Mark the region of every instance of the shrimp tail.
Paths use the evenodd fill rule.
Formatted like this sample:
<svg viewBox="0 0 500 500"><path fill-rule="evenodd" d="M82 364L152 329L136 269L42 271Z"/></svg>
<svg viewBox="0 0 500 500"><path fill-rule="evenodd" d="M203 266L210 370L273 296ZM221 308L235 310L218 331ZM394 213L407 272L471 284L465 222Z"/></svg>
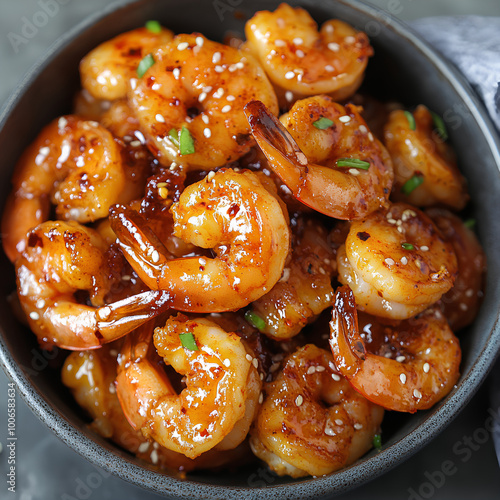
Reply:
<svg viewBox="0 0 500 500"><path fill-rule="evenodd" d="M361 366L361 362L365 360L366 356L366 349L363 341L359 333L359 329L356 306L354 296L351 289L347 286L342 286L337 291L335 301L332 312L332 320L330 323L330 329L331 333L330 344L335 360L342 360L342 365L336 367L347 377L354 376Z"/></svg>

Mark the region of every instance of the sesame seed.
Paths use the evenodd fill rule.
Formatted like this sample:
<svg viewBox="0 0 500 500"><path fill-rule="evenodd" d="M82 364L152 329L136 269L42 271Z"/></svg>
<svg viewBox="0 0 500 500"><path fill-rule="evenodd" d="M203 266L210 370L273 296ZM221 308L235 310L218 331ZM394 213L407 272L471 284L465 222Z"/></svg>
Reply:
<svg viewBox="0 0 500 500"><path fill-rule="evenodd" d="M339 380L340 382L341 378L338 374L334 373L332 373L332 378L333 380L338 382Z"/></svg>
<svg viewBox="0 0 500 500"><path fill-rule="evenodd" d="M155 117L157 121L161 123L165 123L165 118L160 114L156 114L156 117Z"/></svg>
<svg viewBox="0 0 500 500"><path fill-rule="evenodd" d="M211 136L211 129L209 128L205 128L203 133L206 138L210 138Z"/></svg>
<svg viewBox="0 0 500 500"><path fill-rule="evenodd" d="M235 96L231 95L229 95L226 97L227 101L231 102L235 100Z"/></svg>
<svg viewBox="0 0 500 500"><path fill-rule="evenodd" d="M360 173L361 172L357 169L353 168L349 169L348 171L351 175L358 176Z"/></svg>
<svg viewBox="0 0 500 500"><path fill-rule="evenodd" d="M413 393L414 397L418 398L419 400L422 396L422 395L420 391L416 389L414 389Z"/></svg>
<svg viewBox="0 0 500 500"><path fill-rule="evenodd" d="M229 367L230 367L231 364L230 359L226 358L223 362L224 366Z"/></svg>
<svg viewBox="0 0 500 500"><path fill-rule="evenodd" d="M139 453L143 453L147 451L149 449L150 443L148 442L144 442L139 445L138 450Z"/></svg>
<svg viewBox="0 0 500 500"><path fill-rule="evenodd" d="M122 278L123 281L130 281L132 277L129 275L123 275Z"/></svg>
<svg viewBox="0 0 500 500"><path fill-rule="evenodd" d="M329 436L335 436L336 434L334 430L329 427L325 427L325 429L324 433Z"/></svg>
<svg viewBox="0 0 500 500"><path fill-rule="evenodd" d="M326 271L323 269L325 268L319 267L319 270L320 274L325 275L326 275Z"/></svg>
<svg viewBox="0 0 500 500"><path fill-rule="evenodd" d="M59 129L63 129L67 126L68 122L66 118L64 117L60 117L58 121L58 127Z"/></svg>
<svg viewBox="0 0 500 500"><path fill-rule="evenodd" d="M264 393L260 392L258 401L260 405L261 403L262 405L263 399L263 394Z"/></svg>
<svg viewBox="0 0 500 500"><path fill-rule="evenodd" d="M314 366L310 366L307 371L306 373L309 375L310 375L316 372L316 367Z"/></svg>
<svg viewBox="0 0 500 500"><path fill-rule="evenodd" d="M134 147L138 147L141 146L141 142L137 140L130 142L130 146Z"/></svg>
<svg viewBox="0 0 500 500"><path fill-rule="evenodd" d="M335 422L336 425L340 426L344 424L344 422L340 419L336 419Z"/></svg>
<svg viewBox="0 0 500 500"><path fill-rule="evenodd" d="M258 366L258 362L257 358L253 358L252 363L253 365L257 370Z"/></svg>
<svg viewBox="0 0 500 500"><path fill-rule="evenodd" d="M212 59L212 63L215 64L219 63L221 59L221 53L219 52L215 52L213 55Z"/></svg>
<svg viewBox="0 0 500 500"><path fill-rule="evenodd" d="M212 180L215 175L215 172L214 171L210 171L207 176L207 178L209 181Z"/></svg>
<svg viewBox="0 0 500 500"><path fill-rule="evenodd" d="M383 261L388 265L394 265L395 263L395 261L391 258L387 258Z"/></svg>
<svg viewBox="0 0 500 500"><path fill-rule="evenodd" d="M462 311L467 311L468 307L465 303L460 303L459 306Z"/></svg>
<svg viewBox="0 0 500 500"><path fill-rule="evenodd" d="M398 356L394 359L396 359L396 361L401 363L404 362L405 358L405 356Z"/></svg>
<svg viewBox="0 0 500 500"><path fill-rule="evenodd" d="M253 360L253 357L249 354L247 353L245 357L246 357L247 361L248 360L251 364Z"/></svg>
<svg viewBox="0 0 500 500"><path fill-rule="evenodd" d="M296 53L295 51L297 57L302 58L306 55L305 54L302 50L298 49L297 51L296 49Z"/></svg>
<svg viewBox="0 0 500 500"><path fill-rule="evenodd" d="M299 45L303 44L303 39L299 37L293 39L293 43L296 45Z"/></svg>
<svg viewBox="0 0 500 500"><path fill-rule="evenodd" d="M179 44L178 43L177 49L180 51L182 51L189 47L189 43L187 42L183 42Z"/></svg>
<svg viewBox="0 0 500 500"><path fill-rule="evenodd" d="M330 24L329 24L325 26L325 31L330 34L334 32L334 27Z"/></svg>
<svg viewBox="0 0 500 500"><path fill-rule="evenodd" d="M363 425L359 423L355 423L353 427L354 427L355 430L361 430L363 427Z"/></svg>
<svg viewBox="0 0 500 500"><path fill-rule="evenodd" d="M397 228L398 232L403 233L404 231L402 226L398 226Z"/></svg>
<svg viewBox="0 0 500 500"><path fill-rule="evenodd" d="M348 44L351 44L355 42L356 41L355 37L352 36L348 36L344 38L344 42Z"/></svg>
<svg viewBox="0 0 500 500"><path fill-rule="evenodd" d="M369 132L368 131L367 127L364 125L360 125L358 128L360 132L365 133Z"/></svg>
<svg viewBox="0 0 500 500"><path fill-rule="evenodd" d="M330 65L326 65L325 68L326 71L328 72L332 72L334 71L334 67Z"/></svg>
<svg viewBox="0 0 500 500"><path fill-rule="evenodd" d="M153 464L156 464L158 461L158 452L155 450L153 450L150 455L151 460Z"/></svg>
<svg viewBox="0 0 500 500"><path fill-rule="evenodd" d="M164 187L160 187L158 190L158 192L159 196L163 199L167 199L168 195L168 189Z"/></svg>
<svg viewBox="0 0 500 500"><path fill-rule="evenodd" d="M264 379L264 373L260 372L262 373L259 373L259 377L262 382Z"/></svg>
<svg viewBox="0 0 500 500"><path fill-rule="evenodd" d="M239 63L235 63L237 64L235 65L237 69L243 69L244 67L244 63L242 62L237 62Z"/></svg>
<svg viewBox="0 0 500 500"><path fill-rule="evenodd" d="M339 116L339 121L344 122L342 123L347 123L351 121L351 117L347 115L345 115L340 117Z"/></svg>
<svg viewBox="0 0 500 500"><path fill-rule="evenodd" d="M219 98L221 98L224 94L224 89L221 87L219 87L214 93L214 97Z"/></svg>
<svg viewBox="0 0 500 500"><path fill-rule="evenodd" d="M214 71L218 73L222 73L224 70L224 68L220 65L216 65L214 69Z"/></svg>
<svg viewBox="0 0 500 500"><path fill-rule="evenodd" d="M425 353L426 355L430 354L431 350L430 346L429 348L426 349Z"/></svg>
<svg viewBox="0 0 500 500"><path fill-rule="evenodd" d="M206 98L207 97L207 93L205 92L203 92L199 95L198 100L199 102L203 102Z"/></svg>
<svg viewBox="0 0 500 500"><path fill-rule="evenodd" d="M369 140L372 141L374 140L374 138L371 132L369 132L368 135Z"/></svg>
<svg viewBox="0 0 500 500"><path fill-rule="evenodd" d="M426 362L423 366L423 371L426 373L428 373L430 369L430 367L429 363Z"/></svg>
<svg viewBox="0 0 500 500"><path fill-rule="evenodd" d="M416 261L415 259L415 263L418 268L419 269L421 270L422 265L421 261L417 259Z"/></svg>
<svg viewBox="0 0 500 500"><path fill-rule="evenodd" d="M324 371L325 371L325 367L323 366L317 366L316 368L316 372L320 373Z"/></svg>
<svg viewBox="0 0 500 500"><path fill-rule="evenodd" d="M110 307L106 306L105 307L98 309L98 315L101 320L105 320L110 317L111 311Z"/></svg>
<svg viewBox="0 0 500 500"><path fill-rule="evenodd" d="M45 305L45 300L43 299L38 299L36 303L36 307L39 309L42 309Z"/></svg>
<svg viewBox="0 0 500 500"><path fill-rule="evenodd" d="M207 124L209 123L209 119L208 115L204 114L203 113L201 118L204 123Z"/></svg>
<svg viewBox="0 0 500 500"><path fill-rule="evenodd" d="M405 384L406 382L407 377L406 376L404 373L401 373L399 377L402 384Z"/></svg>
<svg viewBox="0 0 500 500"><path fill-rule="evenodd" d="M429 250L429 247L424 245L425 246L421 246L420 249L423 252L425 252Z"/></svg>
<svg viewBox="0 0 500 500"><path fill-rule="evenodd" d="M335 52L339 51L340 47L340 45L339 44L334 42L329 42L327 46L329 50Z"/></svg>
<svg viewBox="0 0 500 500"><path fill-rule="evenodd" d="M397 220L393 218L389 218L387 219L388 223L393 224L397 224Z"/></svg>
<svg viewBox="0 0 500 500"><path fill-rule="evenodd" d="M152 252L151 258L153 262L154 263L158 263L160 259L159 251L155 250Z"/></svg>
<svg viewBox="0 0 500 500"><path fill-rule="evenodd" d="M180 75L180 68L174 68L173 70L173 74L174 78L178 79Z"/></svg>
<svg viewBox="0 0 500 500"><path fill-rule="evenodd" d="M285 97L287 101L287 102L291 102L293 99L293 92L289 91L286 91L285 96Z"/></svg>
<svg viewBox="0 0 500 500"><path fill-rule="evenodd" d="M203 37L199 36L197 37L196 38L196 44L200 47L202 47L204 43L204 41Z"/></svg>
<svg viewBox="0 0 500 500"><path fill-rule="evenodd" d="M405 265L407 265L408 261L407 257L406 256L402 256L404 257L400 257L402 258L400 259L402 264Z"/></svg>
<svg viewBox="0 0 500 500"><path fill-rule="evenodd" d="M222 113L228 113L231 109L231 105L225 105L221 110Z"/></svg>
<svg viewBox="0 0 500 500"><path fill-rule="evenodd" d="M199 263L201 266L205 266L207 263L206 259L205 259L201 257L199 259Z"/></svg>
<svg viewBox="0 0 500 500"><path fill-rule="evenodd" d="M302 395L299 394L296 398L295 401L296 406L298 406L298 407L302 405L304 400Z"/></svg>
<svg viewBox="0 0 500 500"><path fill-rule="evenodd" d="M40 316L38 312L34 311L32 311L29 315L32 320L36 321L40 319Z"/></svg>
<svg viewBox="0 0 500 500"><path fill-rule="evenodd" d="M47 156L50 152L50 148L48 147L43 147L39 149L39 154L41 154L43 156Z"/></svg>
<svg viewBox="0 0 500 500"><path fill-rule="evenodd" d="M278 47L282 47L286 46L286 44L283 40L279 39L278 38L275 42L275 46Z"/></svg>
<svg viewBox="0 0 500 500"><path fill-rule="evenodd" d="M285 79L293 79L295 77L295 73L292 71L288 71L285 75Z"/></svg>
<svg viewBox="0 0 500 500"><path fill-rule="evenodd" d="M474 290L470 288L466 290L465 295L465 296L470 298L471 297L474 295Z"/></svg>

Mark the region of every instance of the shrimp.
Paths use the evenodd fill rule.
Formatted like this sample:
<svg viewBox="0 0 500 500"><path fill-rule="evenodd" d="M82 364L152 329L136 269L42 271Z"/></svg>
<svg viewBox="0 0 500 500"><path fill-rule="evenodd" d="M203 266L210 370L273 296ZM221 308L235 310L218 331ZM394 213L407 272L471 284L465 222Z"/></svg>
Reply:
<svg viewBox="0 0 500 500"><path fill-rule="evenodd" d="M286 474L296 477L325 475L352 463L372 447L374 435L378 432L384 413L383 408L372 403L356 392L343 377L339 376L330 353L309 343L287 357L283 368L274 381L264 385L265 399L251 431L250 444L254 453L268 464L273 471L280 475Z"/></svg>
<svg viewBox="0 0 500 500"><path fill-rule="evenodd" d="M14 262L26 246L28 231L47 219L51 202L56 205L56 214L59 219L74 220L84 223L106 217L110 206L120 201L127 201L122 196L126 181L120 154L120 148L108 131L96 122L82 120L73 114L55 120L43 129L38 137L22 156L13 174L13 189L7 201L2 220L3 247L10 260Z"/></svg>
<svg viewBox="0 0 500 500"><path fill-rule="evenodd" d="M80 73L82 86L90 95L97 99L112 101L126 97L129 80L137 75L137 69L141 60L158 47L171 41L174 35L170 30L162 28L156 33L142 27L121 34L116 37L101 44L94 49L83 58L80 64Z"/></svg>
<svg viewBox="0 0 500 500"><path fill-rule="evenodd" d="M367 352L364 342L360 336L354 296L349 287L344 286L337 290L330 326L331 334L330 343L336 367L357 391L372 402L390 410L413 413L419 410L430 408L449 393L458 379L461 354L459 342L451 330L445 318L437 309L431 309L408 321L404 321L393 327L386 327L385 336L398 346L399 356L395 359Z"/></svg>
<svg viewBox="0 0 500 500"><path fill-rule="evenodd" d="M293 100L295 95L299 98L319 94L329 94L336 100L344 100L351 96L361 84L369 57L373 54L373 50L365 33L359 32L340 20L330 20L324 23L318 33L318 27L307 11L301 8L293 8L286 4L281 4L274 12L264 11L257 12L246 24L245 29L247 40L247 48L256 55L271 80L279 88L278 93L292 93L292 97L287 97L287 101Z"/></svg>
<svg viewBox="0 0 500 500"><path fill-rule="evenodd" d="M110 216L112 227L118 237L118 242L127 260L147 286L156 290L164 290L170 293L172 306L180 311L201 312L217 312L238 309L259 298L272 288L281 277L289 248L289 229L280 204L261 184L256 175L248 171L235 172L229 169L222 169L215 173L211 172L202 180L187 187L170 209L174 220L174 235L185 241L204 248L212 248L217 257L190 257L175 259L146 224L139 222L133 212L122 207L113 207Z"/></svg>
<svg viewBox="0 0 500 500"><path fill-rule="evenodd" d="M447 319L453 331L457 331L471 324L477 314L482 301L486 269L486 257L480 243L472 230L468 228L460 218L445 209L435 208L430 208L426 212L440 230L445 240L453 246L458 261L458 273L453 288L442 296L439 305L444 315Z"/></svg>
<svg viewBox="0 0 500 500"><path fill-rule="evenodd" d="M423 212L407 204L398 203L392 205L389 212L379 211L372 213L364 220L352 222L344 245L338 249L337 260L340 282L351 287L360 310L382 317L396 319L407 319L422 311L440 299L453 285L457 272L457 259L452 246L444 240L436 226Z"/></svg>
<svg viewBox="0 0 500 500"><path fill-rule="evenodd" d="M140 430L145 437L153 439L161 445L193 459L219 445L224 448L224 439L229 437L232 448L245 438L257 406L253 402L247 415L247 399L258 400L260 392L260 379L242 342L238 335L224 331L214 323L204 318L190 319L180 314L168 319L164 327L154 329L154 344L159 355L178 373L184 377L185 387L178 395L163 370L150 360L148 353L151 337L146 328L140 331L136 338L127 337L120 357L117 380L117 393L124 412L133 427ZM180 335L189 336L192 342L188 347L183 347ZM246 420L243 426L246 432L241 432L240 419ZM236 426L237 439L230 435Z"/></svg>
<svg viewBox="0 0 500 500"><path fill-rule="evenodd" d="M104 300L112 285L106 253L106 245L97 232L74 221L48 221L39 225L29 233L27 247L16 263L17 289L20 302L32 331L37 335L40 345L49 348L54 345L67 349L76 350L96 348L107 342L115 340L131 331L154 315L169 307L166 295L163 304L157 293L136 294L133 299L125 299L106 305ZM77 302L75 294L84 291L88 293L90 305ZM153 306L149 314L140 314L142 308L147 311Z"/></svg>
<svg viewBox="0 0 500 500"><path fill-rule="evenodd" d="M138 118L150 148L161 163L167 166L172 162L192 168L210 170L237 159L249 151L254 143L242 110L247 102L258 97L277 115L278 109L277 101L274 91L263 70L250 55L246 55L237 49L211 41L197 33L178 35L168 44L155 51L152 55L154 62L142 78L132 80L128 96L130 105Z"/></svg>
<svg viewBox="0 0 500 500"><path fill-rule="evenodd" d="M250 315L256 315L263 320L264 327L259 328L261 332L274 339L279 340L288 339L299 333L303 327L313 320L325 309L330 306L333 298L333 290L330 282L336 274L336 256L329 243L326 229L318 220L303 217L296 221L297 228L290 261L284 269L283 275L279 281L268 293L251 304L252 311Z"/></svg>
<svg viewBox="0 0 500 500"><path fill-rule="evenodd" d="M465 179L458 170L453 150L434 130L433 117L430 111L423 105L419 105L413 113L414 127L410 126L410 121L403 110L396 110L391 113L384 130L384 141L394 163L394 184L392 196L395 201L404 201L420 207L425 207L440 204L445 205L455 210L460 210L464 208L469 198ZM403 186L414 176L423 177L423 182L407 194Z"/></svg>
<svg viewBox="0 0 500 500"><path fill-rule="evenodd" d="M341 106L327 96L316 96L296 102L290 111L281 117L283 124L271 115L260 101L252 101L244 107L255 139L269 161L269 165L287 186L298 200L317 211L335 218L349 220L362 218L378 208L387 206L393 178L391 159L384 147L369 131L356 106L351 105ZM357 161L362 160L366 169L350 168L346 171L342 168L336 168L338 160L352 160ZM318 123L324 123L328 125L317 128Z"/></svg>

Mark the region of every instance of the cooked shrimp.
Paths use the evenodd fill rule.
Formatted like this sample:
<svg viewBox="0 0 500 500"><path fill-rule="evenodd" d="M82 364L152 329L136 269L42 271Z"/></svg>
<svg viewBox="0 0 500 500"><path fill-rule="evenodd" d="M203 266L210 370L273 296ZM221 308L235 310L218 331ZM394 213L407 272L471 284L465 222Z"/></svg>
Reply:
<svg viewBox="0 0 500 500"><path fill-rule="evenodd" d="M3 246L9 258L14 261L26 246L26 236L28 231L47 219L51 201L56 207L56 214L59 219L76 220L83 223L106 217L110 206L119 201L126 201L122 196L126 178L121 161L120 148L108 131L96 122L82 120L73 114L55 120L43 129L39 136L25 152L16 167L13 176L13 190L10 194L2 219Z"/></svg>
<svg viewBox="0 0 500 500"><path fill-rule="evenodd" d="M398 203L392 205L389 212L379 211L372 213L364 220L352 222L345 244L337 251L337 259L340 283L350 286L356 298L356 302L361 310L377 316L395 319L406 319L422 311L440 299L453 285L457 272L457 260L452 246L443 239L434 223L421 211L407 204Z"/></svg>
<svg viewBox="0 0 500 500"><path fill-rule="evenodd" d="M415 318L400 323L394 327L385 329L386 338L397 344L399 351L397 360L367 352L359 332L355 301L351 290L346 286L338 289L332 315L330 343L336 367L358 392L371 401L387 409L413 413L418 410L430 408L449 393L458 379L461 354L459 343L442 314L436 309L430 309Z"/></svg>
<svg viewBox="0 0 500 500"><path fill-rule="evenodd" d="M247 102L258 97L277 115L278 109L277 101L274 91L263 70L252 57L232 47L213 42L198 34L186 35L175 36L173 41L153 52L154 63L141 78L132 80L129 101L145 132L148 144L161 163L169 166L173 162L198 169L211 169L225 164L247 153L254 143L242 109Z"/></svg>
<svg viewBox="0 0 500 500"><path fill-rule="evenodd" d="M263 326L260 331L270 337L279 340L288 339L299 333L304 326L315 319L323 310L330 306L333 298L333 290L330 282L336 274L336 256L329 243L327 231L320 221L310 218L300 218L296 223L295 240L292 245L293 249L291 260L284 269L283 275L279 281L268 293L251 304L252 314L257 316L263 320Z"/></svg>
<svg viewBox="0 0 500 500"><path fill-rule="evenodd" d="M274 12L264 11L257 12L246 24L245 31L248 42L247 46L257 57L273 83L281 89L296 94L299 98L317 94L329 94L336 100L343 100L352 95L361 84L369 56L373 55L373 50L365 33L358 32L349 25L339 20L330 20L324 23L318 33L318 27L307 11L301 8L293 8L286 4L281 4Z"/></svg>
<svg viewBox="0 0 500 500"><path fill-rule="evenodd" d="M370 449L383 417L384 410L366 399L355 391L346 380L339 376L330 353L309 343L290 355L286 360L282 370L274 381L265 385L265 398L251 432L250 444L255 454L267 463L272 470L280 475L286 474L296 477L325 475L352 463Z"/></svg>
<svg viewBox="0 0 500 500"><path fill-rule="evenodd" d="M248 395L258 400L260 392L260 379L238 335L224 331L214 323L203 318L191 320L182 315L168 319L164 327L157 327L154 332L154 345L164 362L185 378L185 388L177 394L165 372L149 360L148 353L150 346L150 336L147 329L140 331L137 338L128 337L120 358L117 381L117 392L124 412L133 427L141 430L145 437L153 439L166 448L181 453L190 458L194 458L224 442L242 419L251 419L256 408L254 404L250 415L246 415ZM247 435L237 429L238 440L231 438L231 448ZM191 344L187 347L183 347L180 335L190 336ZM244 426L248 432L250 422L246 422Z"/></svg>
<svg viewBox="0 0 500 500"><path fill-rule="evenodd" d="M104 304L104 299L111 286L109 275L110 271L106 258L106 246L98 233L73 221L48 221L38 226L29 233L27 247L16 263L17 287L19 299L31 329L37 336L40 344L45 347L56 345L62 348L74 350L97 348L126 334L148 319L154 311L147 315L134 315L139 304L146 309L151 306L151 302L162 311L161 303L156 294L150 294L135 296L131 304L128 298L113 304ZM88 292L90 305L76 301L75 294L79 291ZM163 307L169 307L164 302Z"/></svg>
<svg viewBox="0 0 500 500"><path fill-rule="evenodd" d="M80 64L80 73L82 86L94 97L98 99L105 99L111 101L126 97L129 80L137 76L137 69L141 60L160 46L168 43L173 37L173 32L162 27L157 34L143 27L120 34L116 37L101 44L94 49L83 58Z"/></svg>
<svg viewBox="0 0 500 500"><path fill-rule="evenodd" d="M482 299L485 282L486 262L486 256L474 232L466 226L460 218L445 209L431 208L426 211L441 232L445 240L453 246L458 261L458 273L453 288L443 295L439 304L444 315L455 332L469 325L477 315Z"/></svg>
<svg viewBox="0 0 500 500"><path fill-rule="evenodd" d="M133 212L116 206L110 216L112 225L125 256L140 277L150 288L170 292L173 307L179 310L195 312L214 312L240 309L270 290L281 277L289 248L289 229L281 207L275 197L263 188L256 175L248 171L236 172L229 169L222 169L215 173L210 173L205 179L187 187L171 209L174 219L174 235L185 241L203 248L212 248L217 257L188 257L175 260L149 227L138 227Z"/></svg>
<svg viewBox="0 0 500 500"><path fill-rule="evenodd" d="M383 145L370 133L356 106L350 105L342 106L326 96L316 96L296 102L290 111L281 117L282 124L268 112L260 101L252 101L245 106L245 111L256 141L268 159L269 165L287 186L298 200L317 211L336 218L349 220L362 218L378 208L387 206L393 177L391 160ZM336 168L339 160L364 161L364 168ZM313 124L324 123L328 124L319 128Z"/></svg>
<svg viewBox="0 0 500 500"><path fill-rule="evenodd" d="M391 113L384 130L385 143L394 163L394 171L395 179L392 196L397 201L406 201L421 208L437 204L444 204L455 210L461 210L466 204L469 198L465 180L456 166L455 155L450 145L444 142L440 136L434 131L433 117L430 111L423 105L419 105L413 113L414 129L404 110L396 110ZM422 183L406 194L404 185L415 176L420 176L424 179Z"/></svg>

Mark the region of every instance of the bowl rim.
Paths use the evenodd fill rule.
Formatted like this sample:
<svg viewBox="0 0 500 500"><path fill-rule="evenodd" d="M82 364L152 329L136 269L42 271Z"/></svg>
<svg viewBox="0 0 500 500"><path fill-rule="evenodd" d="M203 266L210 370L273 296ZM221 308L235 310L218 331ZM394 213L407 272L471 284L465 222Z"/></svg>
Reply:
<svg viewBox="0 0 500 500"><path fill-rule="evenodd" d="M380 451L367 459L360 459L350 466L330 475L317 478L308 477L292 483L259 487L247 487L225 486L200 482L191 479L183 480L162 474L163 480L161 486L148 480L161 474L155 470L139 466L107 449L66 420L30 382L28 378L8 350L4 339L0 335L0 363L8 378L15 382L21 396L33 413L67 445L93 464L131 483L161 494L173 495L177 498L189 499L193 498L192 486L199 497L216 499L224 497L259 498L283 494L290 499L301 499L311 494L311 484L316 484L319 494L337 495L351 488L349 471L357 469L358 486L387 472L422 448L448 425L469 402L493 366L500 352L500 311L497 311L493 327L469 371L461 377L458 387L447 399L446 404L436 410L416 428L389 447ZM487 142L498 169L500 170L500 139L496 129L483 104L462 73L426 42L409 26L386 11L361 0L335 0L339 4L377 20L385 19L384 27L409 43L426 58L453 88L472 115ZM26 72L0 110L0 131L30 85L60 53L66 45L103 18L145 0L117 0L96 11L77 24L51 44L43 56ZM307 8L308 1L299 2Z"/></svg>

